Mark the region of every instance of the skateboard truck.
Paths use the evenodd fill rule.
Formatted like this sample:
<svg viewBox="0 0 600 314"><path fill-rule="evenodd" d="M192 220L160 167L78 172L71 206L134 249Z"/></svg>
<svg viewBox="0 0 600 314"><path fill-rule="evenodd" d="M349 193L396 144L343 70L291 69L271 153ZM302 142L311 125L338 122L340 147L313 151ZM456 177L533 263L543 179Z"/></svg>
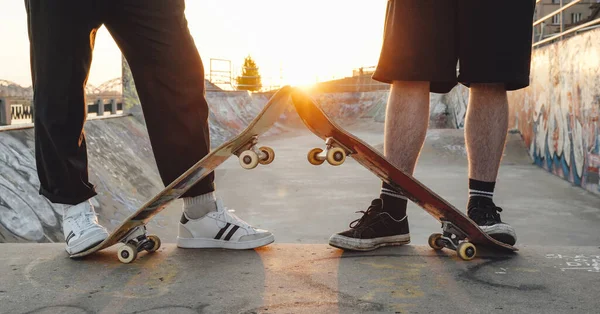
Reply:
<svg viewBox="0 0 600 314"><path fill-rule="evenodd" d="M274 150L272 148L264 146L256 149L256 145L258 142L258 137L254 136L248 144L244 148L240 150L235 153L239 158L240 165L245 169L253 169L259 164L265 165L270 164L274 160L275 156Z"/></svg>
<svg viewBox="0 0 600 314"><path fill-rule="evenodd" d="M442 226L443 234L435 233L430 236L427 243L435 250L440 250L444 248L448 248L456 251L459 257L464 260L470 260L474 258L476 254L476 246L466 240L467 234L451 222L442 220Z"/></svg>
<svg viewBox="0 0 600 314"><path fill-rule="evenodd" d="M129 233L128 232L120 242L125 243L118 251L118 259L124 263L129 263L135 260L138 253L145 250L149 253L152 253L159 249L161 245L160 239L155 235L146 235L146 225L132 229Z"/></svg>
<svg viewBox="0 0 600 314"><path fill-rule="evenodd" d="M322 148L315 148L309 151L307 157L309 162L314 165L320 165L326 160L330 165L337 166L341 165L345 160L347 155L350 155L350 150L344 147L333 139L330 137L325 140L326 146L325 152Z"/></svg>

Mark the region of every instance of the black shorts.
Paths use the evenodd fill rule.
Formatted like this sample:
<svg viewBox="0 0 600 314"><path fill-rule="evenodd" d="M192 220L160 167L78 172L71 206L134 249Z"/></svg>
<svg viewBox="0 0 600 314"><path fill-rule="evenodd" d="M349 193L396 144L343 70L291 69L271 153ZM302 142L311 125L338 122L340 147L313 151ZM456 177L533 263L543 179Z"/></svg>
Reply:
<svg viewBox="0 0 600 314"><path fill-rule="evenodd" d="M378 65L372 79L387 83L395 81L429 81L433 93L447 93L459 82L468 87L472 83L504 83L507 90L515 90L528 86L531 60L533 19L535 0L503 0L499 1L479 0L388 0L383 44ZM460 68L457 78L457 64Z"/></svg>

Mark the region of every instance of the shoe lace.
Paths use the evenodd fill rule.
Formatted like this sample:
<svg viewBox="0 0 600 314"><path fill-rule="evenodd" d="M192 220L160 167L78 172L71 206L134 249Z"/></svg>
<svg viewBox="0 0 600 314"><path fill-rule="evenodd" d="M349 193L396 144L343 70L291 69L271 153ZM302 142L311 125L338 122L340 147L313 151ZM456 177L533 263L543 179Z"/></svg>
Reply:
<svg viewBox="0 0 600 314"><path fill-rule="evenodd" d="M229 209L219 204L218 206L217 204L218 219L227 223L235 224L241 226L239 227L249 228L251 224L249 224L234 214L235 210L231 209Z"/></svg>
<svg viewBox="0 0 600 314"><path fill-rule="evenodd" d="M94 212L89 211L85 211L78 214L74 217L74 223L78 226L80 230L84 230L95 225L96 217L96 213Z"/></svg>
<svg viewBox="0 0 600 314"><path fill-rule="evenodd" d="M349 224L349 227L354 229L358 228L362 225L368 221L370 221L374 218L378 216L377 213L381 208L380 206L372 205L371 204L366 211L358 211L354 213L361 213L364 215L359 218L353 221Z"/></svg>
<svg viewBox="0 0 600 314"><path fill-rule="evenodd" d="M485 205L487 206L480 207L472 213L472 219L475 221L496 221L500 222L501 221L499 212L502 212L502 208L499 207L494 205Z"/></svg>

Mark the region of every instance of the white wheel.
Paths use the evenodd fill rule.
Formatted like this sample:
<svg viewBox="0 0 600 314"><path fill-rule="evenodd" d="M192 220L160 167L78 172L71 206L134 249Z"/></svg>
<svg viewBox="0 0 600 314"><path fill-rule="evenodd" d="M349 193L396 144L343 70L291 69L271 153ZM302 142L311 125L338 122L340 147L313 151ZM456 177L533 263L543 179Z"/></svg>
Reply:
<svg viewBox="0 0 600 314"><path fill-rule="evenodd" d="M313 165L321 165L324 161L317 158L317 155L321 153L322 153L323 150L320 148L315 148L311 150L310 150L307 156L308 161Z"/></svg>
<svg viewBox="0 0 600 314"><path fill-rule="evenodd" d="M475 246L471 243L467 242L463 242L458 245L457 250L458 256L462 259L466 261L470 260L474 258L476 254L476 250Z"/></svg>
<svg viewBox="0 0 600 314"><path fill-rule="evenodd" d="M260 147L259 150L266 155L266 159L263 159L259 160L259 163L263 165L267 165L271 163L272 163L275 158L275 153L273 149L269 147Z"/></svg>
<svg viewBox="0 0 600 314"><path fill-rule="evenodd" d="M333 147L327 151L327 159L328 163L334 166L337 166L342 165L346 158L346 153L342 148L338 147Z"/></svg>
<svg viewBox="0 0 600 314"><path fill-rule="evenodd" d="M150 253L157 251L160 247L161 245L161 241L159 237L155 235L149 235L148 238L150 240L154 243L154 245L150 250L146 250Z"/></svg>
<svg viewBox="0 0 600 314"><path fill-rule="evenodd" d="M239 161L241 166L245 169L253 169L259 164L259 160L258 156L255 152L248 150L243 152L242 152L239 157Z"/></svg>
<svg viewBox="0 0 600 314"><path fill-rule="evenodd" d="M130 244L124 244L118 251L118 259L123 263L129 263L136 259L137 255L137 249L134 245Z"/></svg>
<svg viewBox="0 0 600 314"><path fill-rule="evenodd" d="M429 236L428 242L429 246L435 250L440 250L444 248L443 241L441 238L443 234L435 233Z"/></svg>

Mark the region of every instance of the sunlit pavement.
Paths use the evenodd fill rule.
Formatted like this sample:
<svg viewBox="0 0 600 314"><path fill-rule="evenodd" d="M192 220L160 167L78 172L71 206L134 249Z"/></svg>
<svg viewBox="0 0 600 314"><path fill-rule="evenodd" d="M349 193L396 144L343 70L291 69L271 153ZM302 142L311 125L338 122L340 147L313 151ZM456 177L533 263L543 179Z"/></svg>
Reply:
<svg viewBox="0 0 600 314"><path fill-rule="evenodd" d="M496 203L503 208L502 218L517 228L519 252L512 254L479 249L476 259L467 262L459 259L454 251L435 252L426 245L429 234L439 231L439 223L412 203L408 208L412 243L403 247L381 249L366 253L346 253L327 245L330 234L346 229L351 220L361 217L354 211L365 210L373 198L378 196L379 180L350 158L340 167L309 165L305 157L308 150L323 143L307 131L265 140L277 153L273 164L252 170L242 170L234 157L216 171L218 194L237 215L251 224L272 231L277 239L274 244L255 250L240 251L179 249L174 245L180 204L176 203L158 217L163 223L149 231L162 237L163 247L153 254L142 253L132 264L121 264L116 257L116 246L80 261L67 258L62 244L2 244L0 252L0 313L394 313L468 312L481 313L578 313L597 312L600 292L600 199L533 165L517 135L510 136L496 191ZM467 179L462 130L430 130L415 176L459 208L464 209L467 199ZM376 148L382 143L382 130L361 128L353 131Z"/></svg>

